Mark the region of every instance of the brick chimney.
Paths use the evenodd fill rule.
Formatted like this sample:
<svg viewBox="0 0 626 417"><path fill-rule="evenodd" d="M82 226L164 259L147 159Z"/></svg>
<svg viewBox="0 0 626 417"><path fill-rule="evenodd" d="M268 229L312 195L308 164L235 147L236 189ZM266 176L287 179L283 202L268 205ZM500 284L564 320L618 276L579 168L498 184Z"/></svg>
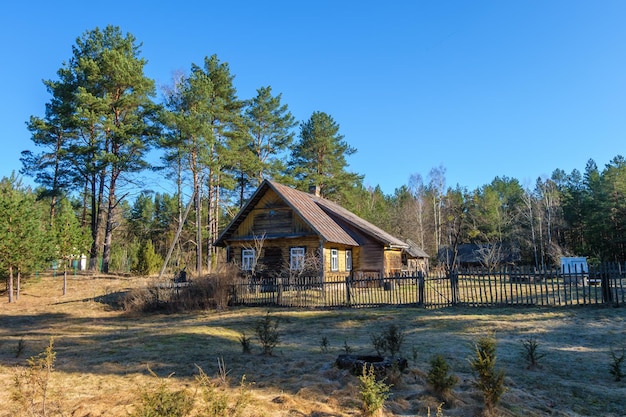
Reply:
<svg viewBox="0 0 626 417"><path fill-rule="evenodd" d="M320 186L318 185L310 185L309 188L309 194L315 195L316 197L320 197Z"/></svg>

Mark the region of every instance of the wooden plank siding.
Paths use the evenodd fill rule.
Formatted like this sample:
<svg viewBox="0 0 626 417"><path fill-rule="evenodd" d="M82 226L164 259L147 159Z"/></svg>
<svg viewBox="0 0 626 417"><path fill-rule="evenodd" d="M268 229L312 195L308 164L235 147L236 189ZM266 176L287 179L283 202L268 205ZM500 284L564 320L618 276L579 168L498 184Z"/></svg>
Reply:
<svg viewBox="0 0 626 417"><path fill-rule="evenodd" d="M319 197L265 179L249 200L217 239L215 245L227 248L228 255L225 260L241 267L243 249L254 249L258 266L255 271L242 271L242 277L253 272L258 276L278 278L302 276L302 272L290 271L291 248L304 247L308 273L311 273L311 257L317 256L315 276L329 277L333 282L345 281L345 277L398 274L402 271L402 248L408 248L407 244L332 202ZM351 269L346 266L346 252L351 251ZM337 251L337 267L333 268L333 251Z"/></svg>
<svg viewBox="0 0 626 417"><path fill-rule="evenodd" d="M384 254L384 274L388 276L391 275L396 275L401 273L403 268L402 261L402 251L399 249L385 249Z"/></svg>
<svg viewBox="0 0 626 417"><path fill-rule="evenodd" d="M298 236L315 235L314 231L300 218L294 214L292 209L273 191L269 190L261 199L257 205L252 209L251 214L244 219L230 239L232 240L241 239L253 240L254 237L293 237Z"/></svg>
<svg viewBox="0 0 626 417"><path fill-rule="evenodd" d="M342 280L352 273L386 273L399 272L401 268L401 252L397 250L383 250L380 243L367 236L348 224L344 225L361 245L359 246L350 246L330 242L320 243L320 237L272 190L268 190L236 229L228 241L231 261L238 265L242 265L242 249L255 249L254 239L262 240L262 253L258 256L260 269L263 275L279 275L279 269L285 270L289 269L290 251L291 247L305 247L306 257L318 253L323 246L323 268L324 276L332 276L333 281ZM331 270L331 249L338 249L338 270ZM352 250L352 271L346 268L346 250ZM269 247L270 257L265 253ZM280 254L275 253L279 250Z"/></svg>

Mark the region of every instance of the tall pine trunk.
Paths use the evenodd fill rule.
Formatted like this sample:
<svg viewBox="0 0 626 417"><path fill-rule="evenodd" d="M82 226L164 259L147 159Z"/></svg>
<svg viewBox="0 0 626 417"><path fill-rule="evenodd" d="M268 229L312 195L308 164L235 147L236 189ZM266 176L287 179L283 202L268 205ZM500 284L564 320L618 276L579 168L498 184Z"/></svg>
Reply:
<svg viewBox="0 0 626 417"><path fill-rule="evenodd" d="M107 273L109 272L111 252L112 237L113 225L113 206L111 200L109 200L106 223L105 226L105 232L103 249L102 264L102 272Z"/></svg>
<svg viewBox="0 0 626 417"><path fill-rule="evenodd" d="M201 211L202 207L201 200L200 184L197 178L197 174L194 172L195 194L196 225L196 276L199 277L201 276L203 267L202 262L202 215Z"/></svg>
<svg viewBox="0 0 626 417"><path fill-rule="evenodd" d="M8 286L8 295L9 303L15 302L14 301L14 288L13 273L13 269L12 265L9 265Z"/></svg>
<svg viewBox="0 0 626 417"><path fill-rule="evenodd" d="M17 276L16 287L15 300L18 301L20 296L21 288L21 268L19 267L17 267Z"/></svg>
<svg viewBox="0 0 626 417"><path fill-rule="evenodd" d="M107 217L105 227L105 231L102 266L102 272L108 273L109 271L111 252L112 236L114 221L114 211L117 204L115 192L116 192L116 181L120 172L112 173L109 188L109 194L107 212Z"/></svg>

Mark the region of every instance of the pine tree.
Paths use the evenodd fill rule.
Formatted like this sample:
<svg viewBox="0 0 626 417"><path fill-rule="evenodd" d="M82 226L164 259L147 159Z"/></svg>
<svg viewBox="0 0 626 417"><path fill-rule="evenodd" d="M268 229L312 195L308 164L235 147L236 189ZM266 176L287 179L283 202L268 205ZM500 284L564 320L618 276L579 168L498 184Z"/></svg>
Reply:
<svg viewBox="0 0 626 417"><path fill-rule="evenodd" d="M235 180L226 172L225 167L232 167L238 159L243 128L241 112L244 103L238 99L228 64L219 61L216 55L205 58L203 66L192 65L191 74L180 79L168 98L167 109L165 119L170 130L167 141L163 143L169 161L181 161L180 166L188 172L192 179L195 198L196 228L196 273L200 274L203 269L203 230L208 230L207 247L209 251L207 263L210 269L213 259L213 241L217 238L221 189L224 187L234 189ZM207 212L207 226L203 226L202 209L203 189L209 205Z"/></svg>
<svg viewBox="0 0 626 417"><path fill-rule="evenodd" d="M0 180L0 267L7 272L8 280L7 284L8 290L9 302L13 302L19 299L22 275L39 267L46 261L51 259L49 239L46 239L45 221L41 203L37 202L34 194L30 189L23 187L20 180L13 174L11 177Z"/></svg>
<svg viewBox="0 0 626 417"><path fill-rule="evenodd" d="M72 58L57 71L58 81L44 81L53 97L46 107L45 119L31 118L29 125L35 145L49 148L38 156L28 152L23 154L24 171L34 170L39 181L53 197L50 207L55 208L57 197L72 183L83 190L85 214L83 221L87 221L87 206L91 223L92 245L90 252L90 269L96 269L99 249L103 247L102 270L108 271L115 214L118 204L118 185L121 180L146 168L145 156L158 132L154 123L157 107L152 100L155 94L154 82L142 74L146 61L140 57L140 46L132 35L122 33L119 27L109 26L102 30L98 28L84 33L72 48Z"/></svg>
<svg viewBox="0 0 626 417"><path fill-rule="evenodd" d="M67 294L67 271L68 263L80 259L82 255L86 254L90 244L90 237L81 226L77 218L71 205L67 199L64 198L58 201L58 207L53 223L53 230L56 259L62 262L64 282L63 283L63 295Z"/></svg>
<svg viewBox="0 0 626 417"><path fill-rule="evenodd" d="M362 181L362 176L347 171L348 164L345 157L355 153L356 149L348 145L343 135L339 134L339 125L328 114L321 112L314 112L309 120L301 124L299 139L292 150L288 171L293 177L299 189L306 190L312 185L319 186L320 196L342 203L342 197L345 192L360 185Z"/></svg>
<svg viewBox="0 0 626 417"><path fill-rule="evenodd" d="M257 94L249 103L245 111L245 120L247 133L239 154L239 164L236 168L239 191L239 206L243 205L248 189L258 186L264 178L275 178L283 174L286 168L281 155L286 151L293 141L294 134L292 130L297 124L287 105L281 103L281 93L273 97L271 87L267 86L258 89Z"/></svg>

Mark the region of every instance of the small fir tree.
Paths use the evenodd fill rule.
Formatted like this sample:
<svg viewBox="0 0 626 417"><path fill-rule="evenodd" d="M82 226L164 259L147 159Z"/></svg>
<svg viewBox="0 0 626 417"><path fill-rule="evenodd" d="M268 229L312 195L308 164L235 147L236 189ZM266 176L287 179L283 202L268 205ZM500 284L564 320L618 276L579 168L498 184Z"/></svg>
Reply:
<svg viewBox="0 0 626 417"><path fill-rule="evenodd" d="M508 390L504 386L504 370L496 370L496 341L494 337L490 336L485 336L478 339L475 345L475 357L469 359L470 365L478 377L474 380L474 386L480 390L483 394L485 413L492 416L501 396Z"/></svg>
<svg viewBox="0 0 626 417"><path fill-rule="evenodd" d="M137 274L144 275L150 275L156 273L159 269L162 263L162 259L159 255L155 253L153 245L151 240L144 240L140 246L137 258L137 263L134 269Z"/></svg>
<svg viewBox="0 0 626 417"><path fill-rule="evenodd" d="M68 264L86 254L91 243L89 235L81 228L78 220L74 213L70 203L65 199L61 199L58 204L53 221L53 228L55 250L57 260L62 261L64 281L63 282L63 295L67 294L67 270Z"/></svg>

